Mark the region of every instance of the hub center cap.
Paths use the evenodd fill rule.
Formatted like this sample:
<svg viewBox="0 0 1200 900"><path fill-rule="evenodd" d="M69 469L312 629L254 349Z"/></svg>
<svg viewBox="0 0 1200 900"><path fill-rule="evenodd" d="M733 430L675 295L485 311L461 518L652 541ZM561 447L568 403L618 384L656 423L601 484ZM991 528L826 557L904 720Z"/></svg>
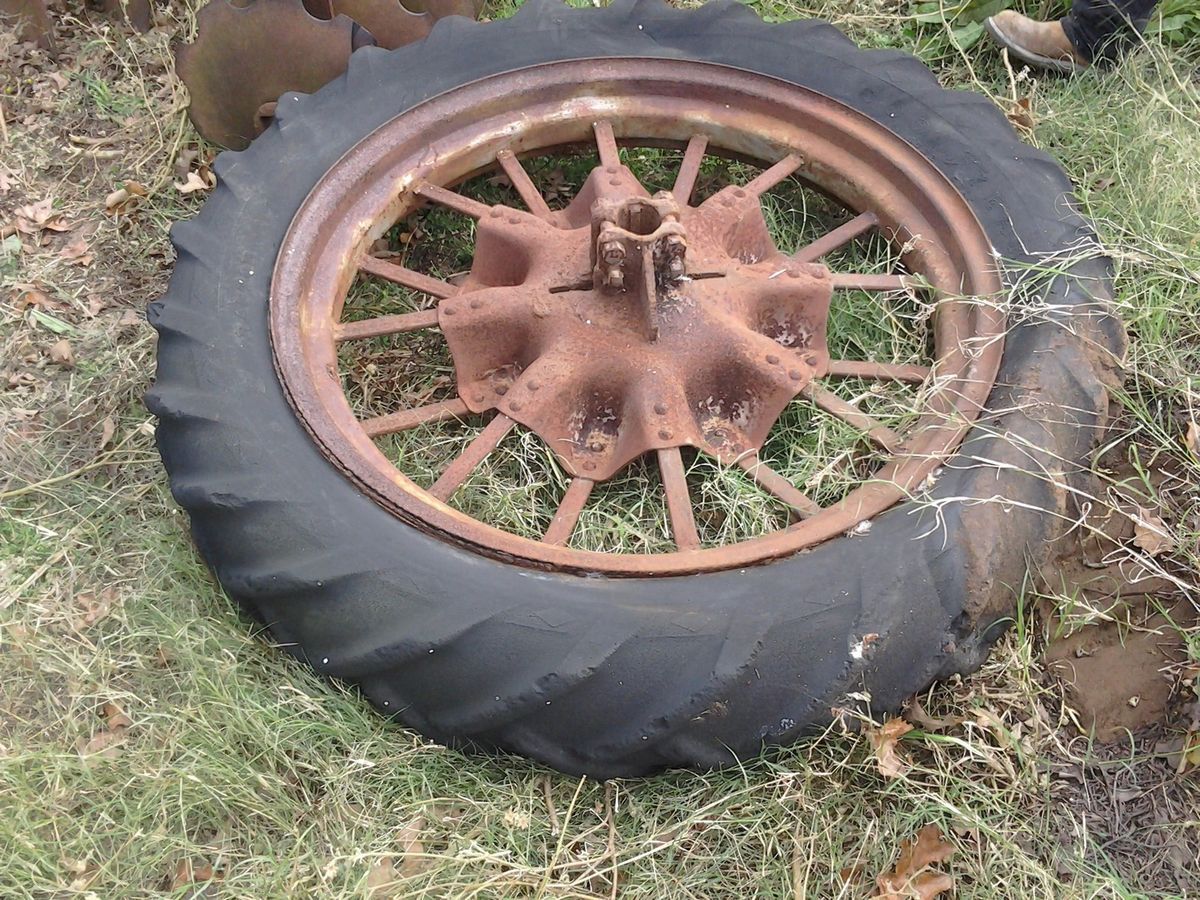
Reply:
<svg viewBox="0 0 1200 900"><path fill-rule="evenodd" d="M647 451L690 444L727 462L759 448L785 406L829 365L825 332L833 282L824 266L793 261L772 243L756 191L729 186L695 207L665 191L651 196L624 165L597 166L569 206L546 217L495 206L478 223L474 265L454 296L440 302L437 315L456 367L460 397L474 413L495 408L540 435L571 474L603 481Z"/></svg>

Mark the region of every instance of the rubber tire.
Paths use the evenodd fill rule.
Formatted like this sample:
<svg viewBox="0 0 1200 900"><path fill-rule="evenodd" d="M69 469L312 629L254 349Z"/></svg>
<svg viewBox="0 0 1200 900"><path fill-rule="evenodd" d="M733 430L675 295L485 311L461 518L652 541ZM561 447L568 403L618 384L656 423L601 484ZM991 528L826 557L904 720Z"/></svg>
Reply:
<svg viewBox="0 0 1200 900"><path fill-rule="evenodd" d="M426 41L390 52L367 48L353 54L347 74L312 96L284 95L274 125L246 151L222 153L215 165L219 185L198 216L171 229L179 257L168 292L148 312L160 335L157 381L147 396L174 496L190 515L195 543L227 592L267 626L279 645L323 674L355 682L378 709L441 743L516 751L566 772L605 777L640 775L665 767L724 767L828 722L837 707L890 711L936 679L977 669L1004 625L1028 570L1047 561L1068 509L1069 485L1084 480L1124 341L1120 324L1108 314L1109 266L1069 198L1072 185L1050 156L1021 143L994 104L975 94L944 90L921 62L898 52L860 50L830 25L811 20L768 25L739 3L720 2L684 12L652 0L581 10L533 0L511 19L486 24L443 18ZM1008 339L989 417L945 466L928 501L880 515L866 534L837 539L767 566L688 577L611 579L549 574L466 551L403 524L357 490L322 457L288 405L273 368L266 313L270 277L285 229L313 184L346 150L386 120L443 91L493 74L554 60L607 56L690 58L766 73L827 94L881 122L931 158L970 201L1000 256L1021 262L1071 252L1075 266L1030 297Z"/></svg>

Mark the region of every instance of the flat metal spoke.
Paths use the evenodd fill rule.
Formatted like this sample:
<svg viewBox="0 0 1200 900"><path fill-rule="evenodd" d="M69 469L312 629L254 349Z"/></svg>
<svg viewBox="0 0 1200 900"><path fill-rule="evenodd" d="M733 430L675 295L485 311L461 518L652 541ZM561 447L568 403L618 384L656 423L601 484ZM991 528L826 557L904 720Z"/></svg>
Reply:
<svg viewBox="0 0 1200 900"><path fill-rule="evenodd" d="M792 509L802 518L814 515L821 511L821 506L799 490L786 478L761 461L755 453L739 458L738 463L757 484Z"/></svg>
<svg viewBox="0 0 1200 900"><path fill-rule="evenodd" d="M550 219L552 212L545 199L515 155L510 150L504 149L497 154L497 160L510 182L530 211L535 215L544 219Z"/></svg>
<svg viewBox="0 0 1200 900"><path fill-rule="evenodd" d="M562 499L549 526L542 539L543 543L558 546L566 545L574 531L580 515L587 502L595 482L588 478L576 477L572 481Z"/></svg>
<svg viewBox="0 0 1200 900"><path fill-rule="evenodd" d="M827 376L832 377L852 377L919 384L927 380L932 371L931 367L911 364L880 363L840 359L830 361Z"/></svg>
<svg viewBox="0 0 1200 900"><path fill-rule="evenodd" d="M516 423L506 415L498 413L484 429L444 471L434 484L427 491L438 500L447 501L468 477L499 444Z"/></svg>
<svg viewBox="0 0 1200 900"><path fill-rule="evenodd" d="M795 154L789 154L756 177L745 186L744 190L752 194L762 194L772 188L795 172L803 164L803 159Z"/></svg>
<svg viewBox="0 0 1200 900"><path fill-rule="evenodd" d="M809 399L822 410L838 418L862 432L876 444L891 453L897 452L901 444L900 435L849 403L825 389L810 383L800 393Z"/></svg>
<svg viewBox="0 0 1200 900"><path fill-rule="evenodd" d="M334 341L341 342L409 332L436 327L438 323L437 310L432 309L404 314L385 315L357 321L340 323L334 327Z"/></svg>
<svg viewBox="0 0 1200 900"><path fill-rule="evenodd" d="M921 283L911 276L888 274L831 273L832 287L839 290L884 291L903 290L911 286L916 287Z"/></svg>
<svg viewBox="0 0 1200 900"><path fill-rule="evenodd" d="M679 447L657 449L657 455L666 498L672 535L678 551L694 550L700 548L700 543Z"/></svg>
<svg viewBox="0 0 1200 900"><path fill-rule="evenodd" d="M446 281L428 276L416 271L373 256L364 256L359 262L359 270L412 289L440 298L450 297L457 293L458 288Z"/></svg>
<svg viewBox="0 0 1200 900"><path fill-rule="evenodd" d="M431 202L444 206L469 217L479 219L486 215L490 210L489 206L458 193L427 182L420 182L412 189L415 194Z"/></svg>
<svg viewBox="0 0 1200 900"><path fill-rule="evenodd" d="M701 165L706 154L709 138L705 135L693 135L688 142L672 191L675 200L682 205L689 205Z"/></svg>
<svg viewBox="0 0 1200 900"><path fill-rule="evenodd" d="M878 225L878 219L873 212L864 212L797 251L792 257L798 262L812 262L841 247Z"/></svg>
<svg viewBox="0 0 1200 900"><path fill-rule="evenodd" d="M366 432L372 438L404 431L426 424L464 418L470 414L470 410L461 399L455 398L425 406L361 420L360 424Z"/></svg>
<svg viewBox="0 0 1200 900"><path fill-rule="evenodd" d="M599 121L594 123L593 128L601 166L608 167L615 167L620 165L618 148L611 123L607 121Z"/></svg>

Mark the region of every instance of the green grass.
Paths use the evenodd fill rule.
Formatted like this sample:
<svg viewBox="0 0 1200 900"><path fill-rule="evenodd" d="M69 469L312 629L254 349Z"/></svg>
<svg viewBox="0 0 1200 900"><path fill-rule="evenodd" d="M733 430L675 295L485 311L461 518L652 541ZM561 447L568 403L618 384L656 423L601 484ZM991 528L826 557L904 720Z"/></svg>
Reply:
<svg viewBox="0 0 1200 900"><path fill-rule="evenodd" d="M181 865L212 866L221 878L208 897L364 896L373 865L387 857L409 878L395 897L608 897L615 879L622 898L864 897L904 840L926 823L940 825L958 851L946 865L962 898L1183 896L1199 892L1197 785L1143 743L1103 751L1070 728L1072 712L1041 662L1044 602L1062 603L1071 629L1102 613L1042 585L1026 585L1015 625L980 674L937 687L923 702L930 715L964 719L963 723L909 734L902 745L915 767L899 780L879 775L866 740L839 730L719 775L679 773L609 786L563 777L519 759L462 756L381 721L351 691L324 682L268 644L231 606L197 558L153 450L153 420L140 403L153 369L153 332L133 316L163 289L171 265L165 225L195 212L201 199L177 193L172 168L180 147L198 146L185 121L164 33L133 37L104 24L67 21L60 30L61 60L28 62L4 88L7 135L0 157L14 184L0 199L0 225L15 207L52 195L69 220L92 229L93 265L67 266L52 238L0 266L0 270L0 738L0 897L190 895L187 885L171 889ZM1002 105L1032 93L1033 141L1063 159L1116 264L1118 303L1132 335L1128 369L1096 504L1132 502L1163 517L1175 549L1152 558L1125 541L1111 555L1195 596L1200 552L1200 462L1183 445L1187 423L1198 418L1200 357L1200 120L1195 47L1168 50L1157 40L1118 70L1067 80L1011 78L997 55L982 43L961 52L946 26L909 18L914 5L840 0L811 3L756 3L769 16L825 15L867 45L916 49L948 85L987 91ZM551 458L519 435L504 445L509 460L465 489L461 502L535 533L542 528L564 478ZM778 527L778 510L716 467L696 464L700 522L708 541ZM599 490L580 527L585 546L652 549L665 540L663 509L646 491L637 514L613 523L603 513L632 498L614 483ZM920 315L890 324L850 306L834 335L861 351L920 352ZM796 419L805 439L772 444L771 461L805 484L854 440ZM78 366L68 371L49 362L49 347L63 336L14 301L32 283L58 304L41 312L68 324ZM120 156L67 152L67 137L100 111ZM128 178L152 188L146 203L129 221L103 215L104 196ZM374 372L359 377L362 408L386 412L412 391ZM133 722L102 756L80 753L105 730L105 704L117 704ZM800 200L769 210L777 232L798 238ZM164 16L184 34L191 28L191 10L176 4ZM89 73L51 92L42 71ZM1180 621L1194 665L1200 658L1200 631ZM406 299L360 296L363 315ZM0 63L12 68L17 50L0 34ZM422 397L449 389L435 366ZM394 350L428 359L430 347ZM844 886L842 869L865 873Z"/></svg>

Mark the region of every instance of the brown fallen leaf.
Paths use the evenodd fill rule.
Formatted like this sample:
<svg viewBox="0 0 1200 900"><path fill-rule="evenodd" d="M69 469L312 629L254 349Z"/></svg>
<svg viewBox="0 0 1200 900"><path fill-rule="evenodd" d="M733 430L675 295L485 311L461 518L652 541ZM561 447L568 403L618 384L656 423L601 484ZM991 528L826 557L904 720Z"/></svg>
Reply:
<svg viewBox="0 0 1200 900"><path fill-rule="evenodd" d="M906 720L926 732L939 732L962 723L963 718L954 716L941 718L932 716L926 711L917 696L913 696L906 705L903 713Z"/></svg>
<svg viewBox="0 0 1200 900"><path fill-rule="evenodd" d="M106 701L101 708L101 714L105 721L108 728L113 731L123 731L133 724L132 720L123 710L120 705L112 701Z"/></svg>
<svg viewBox="0 0 1200 900"><path fill-rule="evenodd" d="M365 887L367 896L374 898L383 898L391 896L393 889L397 888L402 877L396 869L391 856L384 856L371 866L367 876Z"/></svg>
<svg viewBox="0 0 1200 900"><path fill-rule="evenodd" d="M211 190L215 185L215 179L210 170L205 169L201 171L189 171L184 182L176 182L174 186L181 193L186 195Z"/></svg>
<svg viewBox="0 0 1200 900"><path fill-rule="evenodd" d="M898 743L905 734L913 730L913 726L901 718L888 717L881 727L864 727L864 731L873 750L880 773L889 778L898 778L910 768L908 761L898 751Z"/></svg>
<svg viewBox="0 0 1200 900"><path fill-rule="evenodd" d="M427 867L421 835L426 823L425 816L418 816L403 826L397 836L398 853L381 857L369 870L366 881L367 896L374 898L400 897L399 883L423 872Z"/></svg>
<svg viewBox="0 0 1200 900"><path fill-rule="evenodd" d="M899 856L892 870L881 875L876 880L876 891L873 896L882 900L931 900L944 892L952 890L954 885L953 878L947 874L931 870L932 866L942 863L954 853L955 847L943 840L941 830L935 825L927 825L920 830L914 838L902 842Z"/></svg>
<svg viewBox="0 0 1200 900"><path fill-rule="evenodd" d="M14 212L16 229L22 233L30 235L36 235L43 231L63 232L71 228L61 213L54 211L51 198L46 199L17 208Z"/></svg>
<svg viewBox="0 0 1200 900"><path fill-rule="evenodd" d="M424 871L427 865L427 861L424 857L425 848L421 839L421 834L425 827L426 823L424 816L418 816L403 826L397 839L400 849L401 864L399 870L401 877L410 877Z"/></svg>
<svg viewBox="0 0 1200 900"><path fill-rule="evenodd" d="M48 355L51 362L63 368L74 368L75 364L75 358L73 349L71 343L66 339L61 339L49 347Z"/></svg>
<svg viewBox="0 0 1200 900"><path fill-rule="evenodd" d="M207 863L196 864L190 859L184 859L177 864L171 883L172 890L177 890L188 885L208 882L215 880L220 880L221 876L215 872L213 866Z"/></svg>
<svg viewBox="0 0 1200 900"><path fill-rule="evenodd" d="M1102 192L1112 187L1116 184L1116 179L1110 176L1103 176L1096 179L1091 186L1091 190L1097 192Z"/></svg>
<svg viewBox="0 0 1200 900"><path fill-rule="evenodd" d="M1134 544L1153 558L1174 549L1174 543L1162 518L1139 506L1137 516L1134 520Z"/></svg>
<svg viewBox="0 0 1200 900"><path fill-rule="evenodd" d="M1010 122L1017 127L1031 132L1037 124L1032 112L1032 99L1028 96L1024 96L1011 103L1007 115Z"/></svg>
<svg viewBox="0 0 1200 900"><path fill-rule="evenodd" d="M1200 425L1195 421L1189 421L1185 439L1185 444L1194 456L1200 459Z"/></svg>
<svg viewBox="0 0 1200 900"><path fill-rule="evenodd" d="M115 587L102 588L99 592L91 591L85 591L76 595L74 599L75 604L81 611L81 615L75 620L74 625L77 630L82 630L90 627L108 615L116 604L117 594Z"/></svg>
<svg viewBox="0 0 1200 900"><path fill-rule="evenodd" d="M105 201L105 209L108 214L113 215L131 214L144 198L148 195L148 187L136 181L125 181L123 185L106 196Z"/></svg>
<svg viewBox="0 0 1200 900"><path fill-rule="evenodd" d="M81 237L77 237L59 250L59 257L67 261L69 265L89 266L95 259L87 241Z"/></svg>

